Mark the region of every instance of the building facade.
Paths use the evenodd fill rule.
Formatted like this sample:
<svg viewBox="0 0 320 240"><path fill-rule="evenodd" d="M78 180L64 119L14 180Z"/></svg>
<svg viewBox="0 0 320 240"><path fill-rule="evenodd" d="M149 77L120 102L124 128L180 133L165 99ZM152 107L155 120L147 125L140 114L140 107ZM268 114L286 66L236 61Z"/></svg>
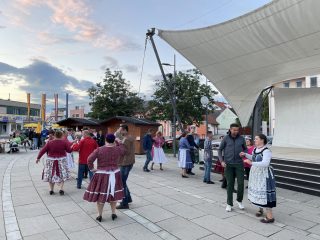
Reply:
<svg viewBox="0 0 320 240"><path fill-rule="evenodd" d="M85 117L85 113L84 106L75 106L75 109L71 109L70 112L70 117L73 118L83 118Z"/></svg>
<svg viewBox="0 0 320 240"><path fill-rule="evenodd" d="M35 123L41 121L41 104L30 104L30 117L28 117L28 110L27 103L23 102L7 100L0 99L0 135L9 135L13 131L22 129L25 123L33 122Z"/></svg>

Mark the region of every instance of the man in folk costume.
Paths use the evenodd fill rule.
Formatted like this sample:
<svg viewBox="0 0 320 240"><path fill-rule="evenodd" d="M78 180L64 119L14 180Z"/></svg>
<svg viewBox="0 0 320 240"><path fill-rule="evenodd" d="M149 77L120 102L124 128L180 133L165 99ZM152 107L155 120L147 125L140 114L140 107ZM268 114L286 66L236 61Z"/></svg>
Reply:
<svg viewBox="0 0 320 240"><path fill-rule="evenodd" d="M195 151L199 148L199 147L197 143L196 144L197 136L195 126L191 126L190 128L190 132L187 136L187 140L188 140L190 147L191 145L190 154L193 165L196 161ZM196 174L192 172L192 168L189 168L186 170L187 174L191 175L195 175Z"/></svg>

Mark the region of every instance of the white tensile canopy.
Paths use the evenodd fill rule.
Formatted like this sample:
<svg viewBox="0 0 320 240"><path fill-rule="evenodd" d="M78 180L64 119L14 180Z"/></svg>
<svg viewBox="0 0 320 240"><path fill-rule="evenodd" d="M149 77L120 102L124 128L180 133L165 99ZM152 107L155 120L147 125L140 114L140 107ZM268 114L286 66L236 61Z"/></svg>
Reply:
<svg viewBox="0 0 320 240"><path fill-rule="evenodd" d="M308 75L312 75L320 72L320 0L275 0L269 4L250 13L235 19L216 25L200 29L180 31L174 31L158 30L158 35L174 48L187 59L205 75L219 90L236 111L242 124L247 125L256 101L261 91L267 87L284 80L297 78Z"/></svg>

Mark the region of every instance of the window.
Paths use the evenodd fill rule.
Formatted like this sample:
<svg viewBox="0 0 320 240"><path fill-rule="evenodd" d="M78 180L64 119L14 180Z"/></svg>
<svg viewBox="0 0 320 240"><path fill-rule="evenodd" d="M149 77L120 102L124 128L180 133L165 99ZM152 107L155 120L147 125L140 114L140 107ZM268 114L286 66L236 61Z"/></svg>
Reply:
<svg viewBox="0 0 320 240"><path fill-rule="evenodd" d="M283 85L284 88L289 88L290 84L289 82L284 82Z"/></svg>
<svg viewBox="0 0 320 240"><path fill-rule="evenodd" d="M302 88L302 81L297 81L296 84L297 89L298 88Z"/></svg>
<svg viewBox="0 0 320 240"><path fill-rule="evenodd" d="M76 106L75 109L78 110L79 110L79 106Z"/></svg>
<svg viewBox="0 0 320 240"><path fill-rule="evenodd" d="M317 77L311 77L310 80L310 87L317 87Z"/></svg>

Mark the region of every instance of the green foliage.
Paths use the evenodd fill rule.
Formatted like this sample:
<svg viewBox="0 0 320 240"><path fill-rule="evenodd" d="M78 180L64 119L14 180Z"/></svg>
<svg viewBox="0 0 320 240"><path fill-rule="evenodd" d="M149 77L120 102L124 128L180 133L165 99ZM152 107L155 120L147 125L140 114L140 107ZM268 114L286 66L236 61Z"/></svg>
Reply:
<svg viewBox="0 0 320 240"><path fill-rule="evenodd" d="M263 96L264 101L262 107L262 121L264 121L269 122L269 103L268 94L266 93L264 93Z"/></svg>
<svg viewBox="0 0 320 240"><path fill-rule="evenodd" d="M213 91L209 85L201 84L200 79L202 75L198 70L192 69L194 70L188 70L186 73L182 72L177 73L176 79L170 79L172 87L175 81L177 111L183 124L192 124L194 123L199 124L203 119L202 117L205 113L205 107L203 107L200 101L202 96L208 96L210 103L214 102L213 96L218 92ZM149 103L149 116L154 120L169 120L173 119L173 111L171 102L167 88L163 80L156 80L155 86L155 90L152 99Z"/></svg>
<svg viewBox="0 0 320 240"><path fill-rule="evenodd" d="M136 111L140 111L143 106L143 100L134 92L130 91L131 87L129 83L125 79L123 76L122 71L117 71L111 72L111 69L106 69L105 78L99 83L95 86L88 89L88 93L91 100L90 105L92 108L92 112L90 113L90 117L98 119L106 119L110 117L117 116L133 116Z"/></svg>

